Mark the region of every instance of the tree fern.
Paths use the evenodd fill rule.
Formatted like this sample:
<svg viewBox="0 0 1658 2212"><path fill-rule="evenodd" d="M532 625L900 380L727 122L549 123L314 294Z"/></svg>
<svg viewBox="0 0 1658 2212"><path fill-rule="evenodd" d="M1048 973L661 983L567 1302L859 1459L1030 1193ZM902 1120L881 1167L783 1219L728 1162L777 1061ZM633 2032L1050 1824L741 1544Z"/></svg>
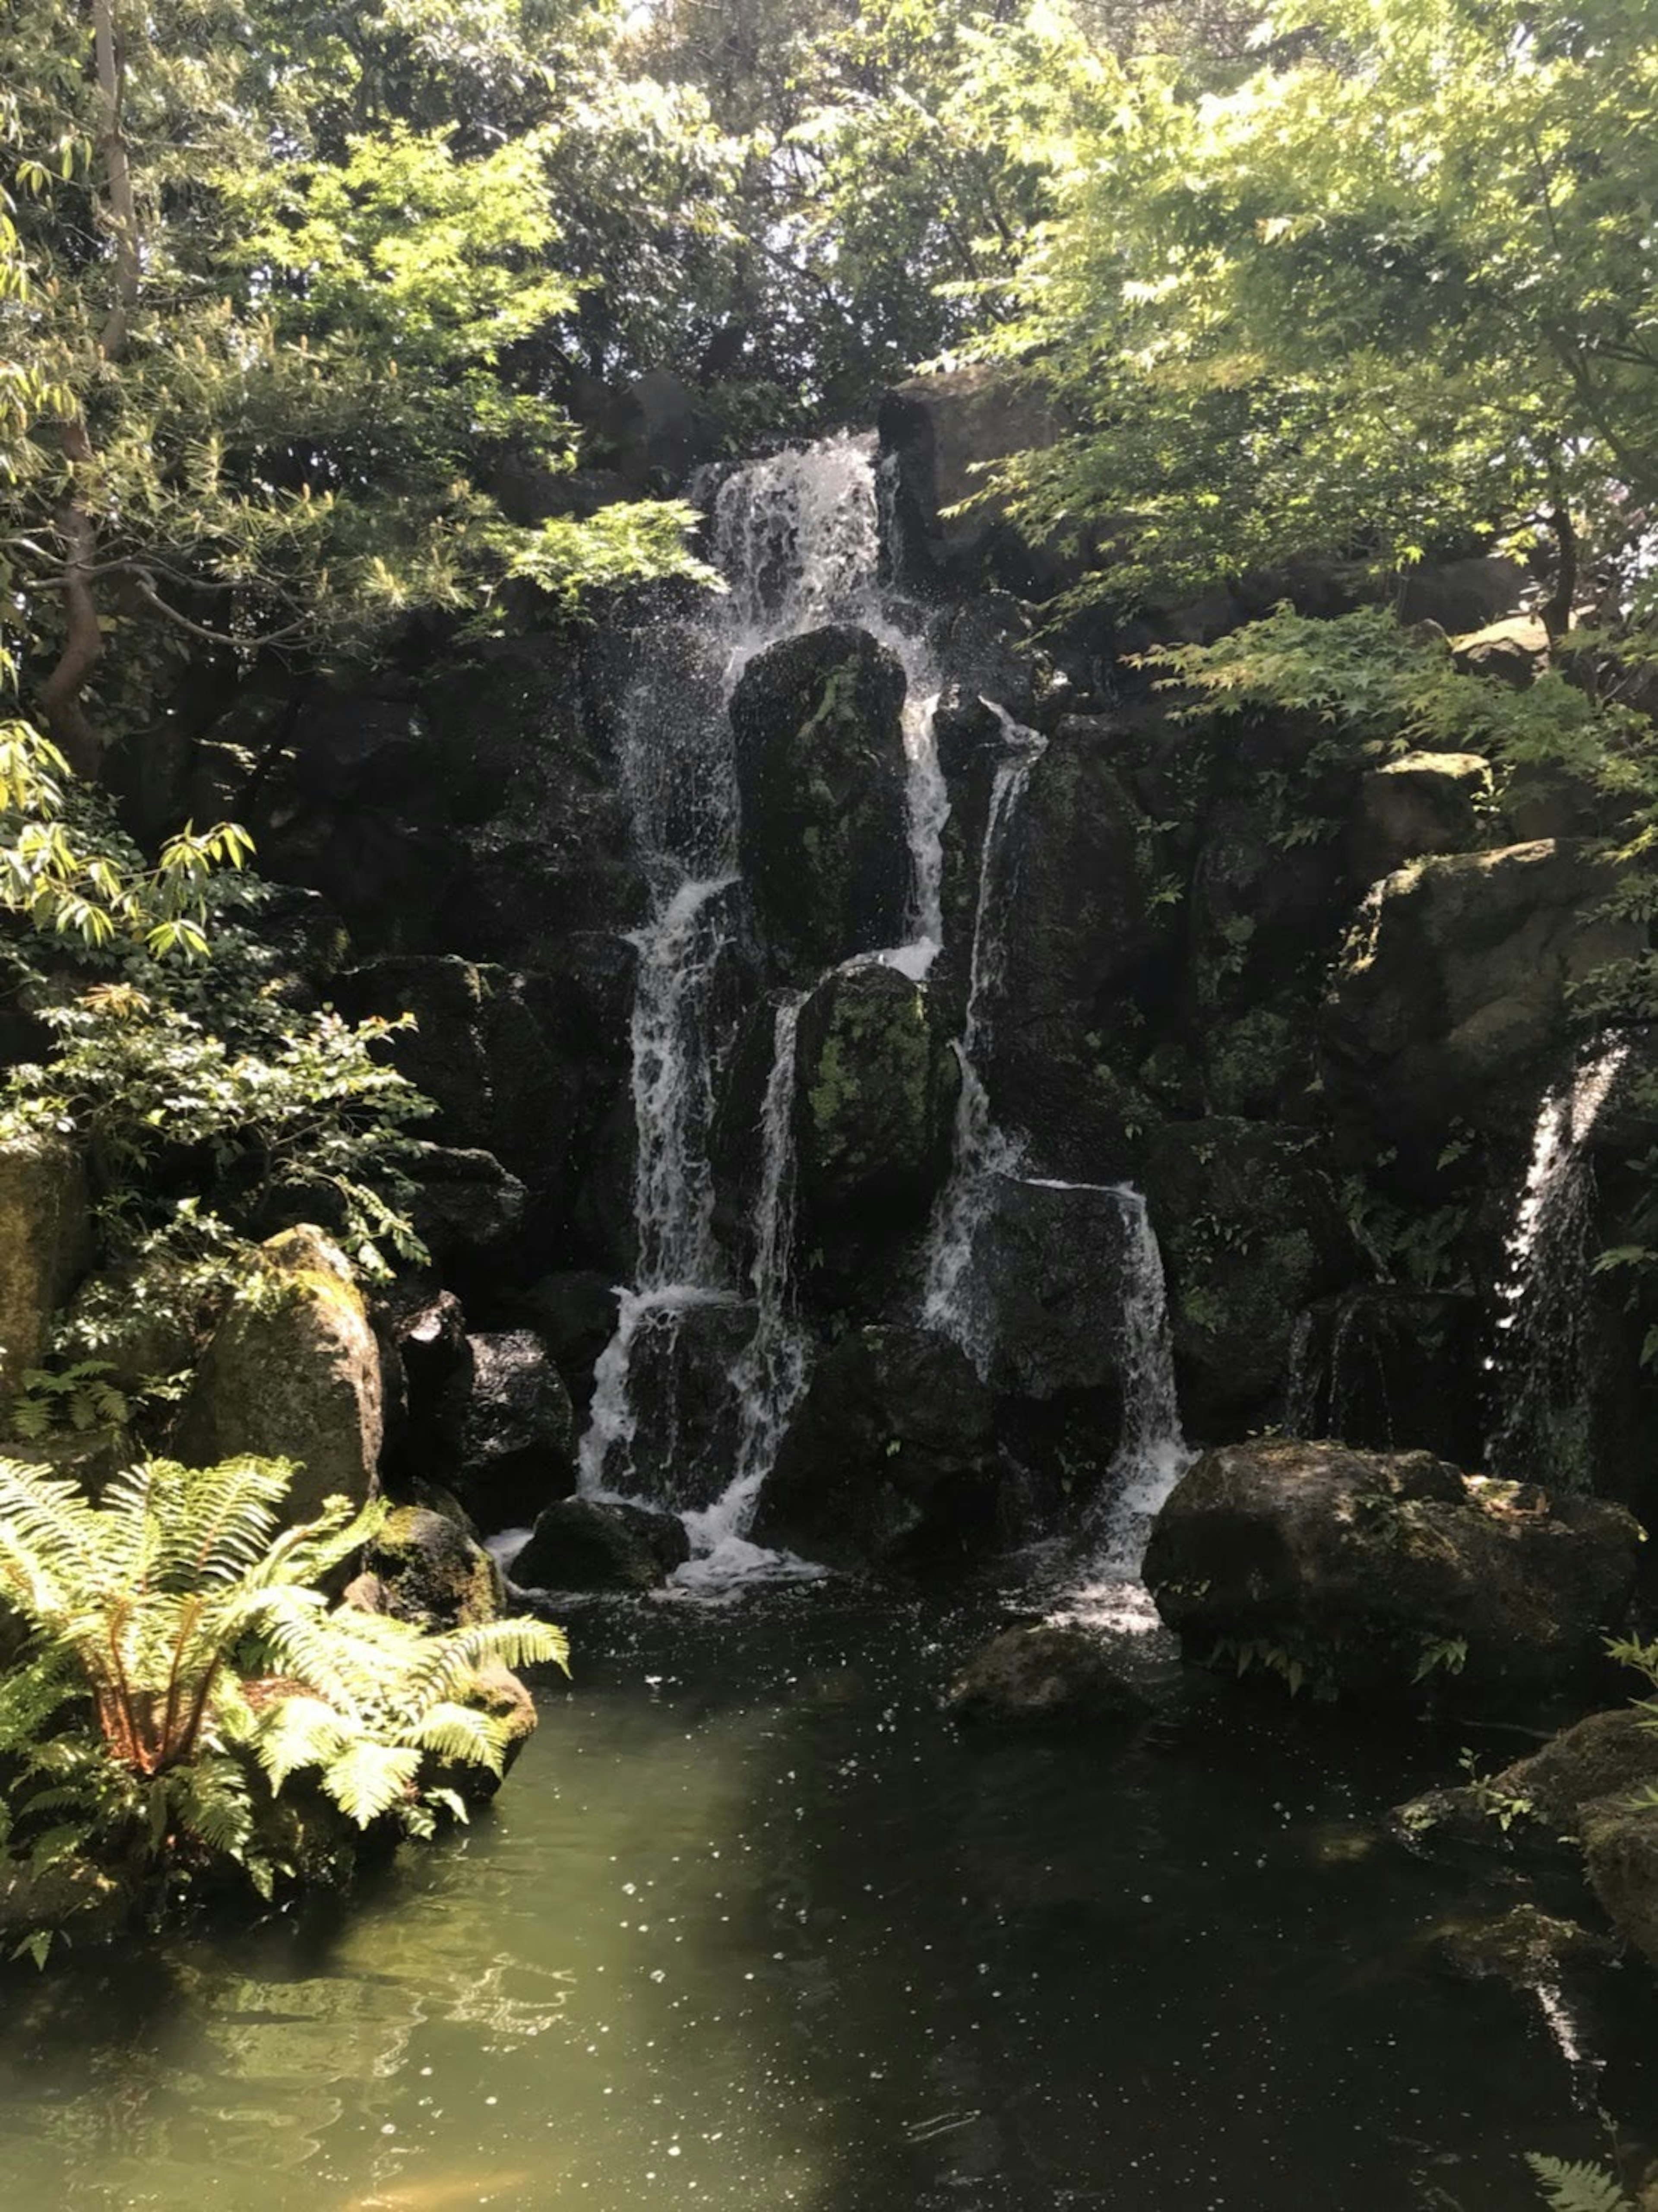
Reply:
<svg viewBox="0 0 1658 2212"><path fill-rule="evenodd" d="M1552 2212L1635 2212L1635 2208L1615 2179L1606 2168L1585 2162L1570 2163L1535 2153L1527 2154L1528 2164L1541 2185Z"/></svg>
<svg viewBox="0 0 1658 2212"><path fill-rule="evenodd" d="M434 1635L393 1618L330 1605L314 1585L356 1552L380 1526L385 1510L331 1498L313 1522L282 1529L279 1511L293 1472L285 1464L241 1458L204 1471L155 1460L117 1477L97 1505L49 1470L0 1460L0 1591L30 1632L21 1661L0 1683L0 1853L16 1862L90 1845L164 1862L194 1854L240 1863L266 1895L282 1863L260 1838L261 1807L302 1773L359 1828L389 1817L418 1836L463 1808L450 1778L458 1765L502 1774L514 1731L489 1711L481 1668L568 1661L562 1632L531 1620L493 1621Z"/></svg>

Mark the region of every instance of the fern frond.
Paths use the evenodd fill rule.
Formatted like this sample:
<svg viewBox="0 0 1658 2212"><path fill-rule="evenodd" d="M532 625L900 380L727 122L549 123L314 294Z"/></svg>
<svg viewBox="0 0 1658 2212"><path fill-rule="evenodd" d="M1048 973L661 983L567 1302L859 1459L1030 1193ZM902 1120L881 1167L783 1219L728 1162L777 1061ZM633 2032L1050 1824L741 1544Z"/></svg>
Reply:
<svg viewBox="0 0 1658 2212"><path fill-rule="evenodd" d="M1533 2153L1527 2154L1527 2162L1541 2184L1552 2212L1634 2212L1634 2208L1617 2181L1605 2168L1585 2162L1572 2163Z"/></svg>
<svg viewBox="0 0 1658 2212"><path fill-rule="evenodd" d="M274 1791L278 1793L293 1773L312 1765L325 1766L342 1755L354 1740L354 1731L331 1706L318 1698L296 1695L280 1699L258 1717L247 1739Z"/></svg>
<svg viewBox="0 0 1658 2212"><path fill-rule="evenodd" d="M397 1747L360 1740L321 1771L321 1787L347 1816L363 1828L401 1802L412 1790L421 1764L421 1753L413 1747Z"/></svg>
<svg viewBox="0 0 1658 2212"><path fill-rule="evenodd" d="M408 1732L410 1743L445 1760L479 1765L499 1776L502 1771L511 1733L505 1723L473 1707L443 1701L431 1707Z"/></svg>

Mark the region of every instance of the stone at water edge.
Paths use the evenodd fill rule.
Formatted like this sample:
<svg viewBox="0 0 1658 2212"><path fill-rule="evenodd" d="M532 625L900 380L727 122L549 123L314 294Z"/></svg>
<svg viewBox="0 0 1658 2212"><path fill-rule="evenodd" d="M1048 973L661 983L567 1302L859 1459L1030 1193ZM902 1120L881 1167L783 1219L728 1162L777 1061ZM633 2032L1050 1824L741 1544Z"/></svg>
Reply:
<svg viewBox="0 0 1658 2212"><path fill-rule="evenodd" d="M950 1717L964 1725L986 1728L1098 1725L1134 1726L1151 1712L1149 1701L1116 1671L1099 1639L1081 1626L1040 1622L1005 1631L972 1656L952 1684L945 1704Z"/></svg>
<svg viewBox="0 0 1658 2212"><path fill-rule="evenodd" d="M1597 1801L1583 1809L1582 1829L1585 1870L1596 1898L1619 1931L1655 1966L1658 1967L1658 1805L1639 1804L1623 1794Z"/></svg>
<svg viewBox="0 0 1658 2212"><path fill-rule="evenodd" d="M179 1418L173 1449L187 1463L206 1467L242 1455L293 1460L300 1468L283 1510L295 1522L313 1516L327 1496L341 1494L361 1504L375 1488L385 1427L380 1349L347 1260L318 1228L303 1224L276 1236L260 1248L261 1274L252 1292L233 1300L214 1333Z"/></svg>
<svg viewBox="0 0 1658 2212"><path fill-rule="evenodd" d="M1546 1689L1569 1683L1600 1662L1604 1633L1619 1622L1633 1589L1639 1530L1626 1511L1605 1501L1469 1477L1425 1453L1362 1453L1335 1443L1275 1440L1224 1447L1206 1453L1184 1476L1159 1514L1145 1554L1145 1577L1163 1619L1200 1662L1258 1664L1314 1690L1419 1698L1425 1684L1457 1694Z"/></svg>
<svg viewBox="0 0 1658 2212"><path fill-rule="evenodd" d="M628 1508L576 1496L552 1506L537 1518L528 1542L508 1563L509 1579L519 1589L625 1593L655 1589L665 1584L668 1571L656 1546L666 1540L666 1528L646 1530L642 1517L649 1509ZM685 1547L682 1558L689 1554L683 1528L674 1523ZM671 1516L650 1516L652 1522L666 1523Z"/></svg>
<svg viewBox="0 0 1658 2212"><path fill-rule="evenodd" d="M543 1507L574 1491L577 1443L574 1415L568 1392L544 1340L532 1330L473 1333L467 1340L471 1356L471 1387L461 1414L458 1490L486 1531L527 1524Z"/></svg>
<svg viewBox="0 0 1658 2212"><path fill-rule="evenodd" d="M365 1571L377 1579L384 1594L382 1605L374 1606L428 1631L471 1626L497 1618L502 1608L504 1582L495 1561L458 1520L423 1504L396 1506L364 1554Z"/></svg>
<svg viewBox="0 0 1658 2212"><path fill-rule="evenodd" d="M1410 1844L1448 1836L1461 1841L1490 1842L1521 1826L1530 1840L1569 1844L1577 1840L1586 1809L1630 1801L1658 1786L1658 1734L1638 1707L1631 1705L1592 1713L1554 1735L1539 1750L1476 1782L1431 1790L1394 1809L1389 1824L1396 1835Z"/></svg>
<svg viewBox="0 0 1658 2212"><path fill-rule="evenodd" d="M1448 1972L1467 1979L1498 1979L1527 1991L1558 1980L1563 1970L1611 1963L1618 1948L1610 1940L1573 1922L1552 1916L1527 1902L1494 1918L1455 1921L1434 1930L1429 1942L1435 1960Z"/></svg>

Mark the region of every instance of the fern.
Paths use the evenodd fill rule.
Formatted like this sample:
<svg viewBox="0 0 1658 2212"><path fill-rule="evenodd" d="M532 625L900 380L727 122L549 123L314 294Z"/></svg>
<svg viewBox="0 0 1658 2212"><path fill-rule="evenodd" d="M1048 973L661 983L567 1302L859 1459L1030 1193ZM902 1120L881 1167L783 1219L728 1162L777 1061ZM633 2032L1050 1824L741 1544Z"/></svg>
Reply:
<svg viewBox="0 0 1658 2212"><path fill-rule="evenodd" d="M1635 2208L1613 2176L1603 2167L1584 2162L1570 2163L1535 2153L1527 2154L1527 2161L1541 2185L1552 2212L1635 2212Z"/></svg>

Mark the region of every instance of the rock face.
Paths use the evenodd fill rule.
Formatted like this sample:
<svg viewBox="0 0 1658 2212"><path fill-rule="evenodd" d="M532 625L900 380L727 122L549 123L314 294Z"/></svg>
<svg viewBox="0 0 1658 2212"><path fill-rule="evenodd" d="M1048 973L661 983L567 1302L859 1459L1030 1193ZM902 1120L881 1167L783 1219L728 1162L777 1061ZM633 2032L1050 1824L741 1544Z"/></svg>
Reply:
<svg viewBox="0 0 1658 2212"><path fill-rule="evenodd" d="M90 1257L90 1227L86 1177L78 1154L55 1139L12 1142L0 1148L0 1405L16 1393L24 1370L39 1365L46 1349L52 1317L66 1299Z"/></svg>
<svg viewBox="0 0 1658 2212"><path fill-rule="evenodd" d="M874 1326L847 1332L823 1360L782 1443L774 1470L762 1494L753 1531L756 1542L791 1547L827 1565L856 1571L946 1568L983 1550L996 1525L1002 1468L994 1432L993 1401L955 1345L929 1331Z"/></svg>
<svg viewBox="0 0 1658 2212"><path fill-rule="evenodd" d="M1423 854L1465 853L1479 842L1479 804L1491 794L1492 779L1489 763L1479 755L1460 753L1411 753L1367 774L1362 784L1359 810L1352 839L1354 873L1366 884L1387 875Z"/></svg>
<svg viewBox="0 0 1658 2212"><path fill-rule="evenodd" d="M1473 1693L1548 1687L1570 1680L1598 1658L1601 1634L1618 1621L1633 1586L1637 1528L1618 1506L1468 1477L1426 1454L1363 1454L1334 1444L1278 1442L1229 1446L1206 1453L1182 1480L1159 1516L1145 1557L1145 1577L1163 1618L1199 1659L1219 1651L1239 1665L1253 1660L1315 1687L1382 1696L1408 1694L1429 1680Z"/></svg>
<svg viewBox="0 0 1658 2212"><path fill-rule="evenodd" d="M1336 1439L1351 1445L1382 1450L1422 1449L1461 1465L1476 1464L1481 1459L1487 1409L1481 1400L1482 1310L1473 1291L1415 1291L1391 1284L1365 1284L1307 1308L1298 1322L1283 1428L1291 1437Z"/></svg>
<svg viewBox="0 0 1658 2212"><path fill-rule="evenodd" d="M908 891L904 755L901 720L905 685L898 660L860 629L833 625L776 644L751 661L737 686L731 708L741 805L740 853L744 875L785 976L804 981L853 955L901 942Z"/></svg>
<svg viewBox="0 0 1658 2212"><path fill-rule="evenodd" d="M1047 567L1008 526L1001 502L984 499L983 465L1022 450L1048 446L1060 434L1050 407L1030 387L990 365L911 378L886 396L880 414L881 442L896 463L898 559L906 582L921 585L979 579L986 571L1022 590L1036 580L1035 570ZM970 500L977 501L965 515L941 512Z"/></svg>
<svg viewBox="0 0 1658 2212"><path fill-rule="evenodd" d="M291 1459L300 1466L286 1509L295 1521L314 1513L325 1498L337 1492L361 1503L374 1490L383 1436L382 1383L378 1346L348 1264L319 1230L301 1225L271 1239L262 1248L263 1266L255 1294L234 1302L218 1324L180 1417L174 1448L180 1459L203 1466L242 1455Z"/></svg>
<svg viewBox="0 0 1658 2212"><path fill-rule="evenodd" d="M637 1592L661 1587L667 1576L659 1549L665 1532L644 1524L665 1522L670 1517L574 1497L550 1508L538 1517L528 1544L508 1563L511 1579L521 1588L619 1593Z"/></svg>
<svg viewBox="0 0 1658 2212"><path fill-rule="evenodd" d="M1632 926L1596 918L1596 902L1608 886L1606 876L1568 844L1540 841L1497 851L1421 860L1386 878L1370 892L1337 975L1323 1021L1327 1081L1392 1133L1442 1133L1459 1116L1479 1125L1488 1119L1491 1093L1517 1085L1526 1121L1533 1110L1542 1071L1564 1034L1566 992L1603 963L1640 951Z"/></svg>
<svg viewBox="0 0 1658 2212"><path fill-rule="evenodd" d="M1190 1435L1210 1437L1242 1425L1271 1401L1286 1382L1296 1316L1312 1301L1352 1279L1361 1267L1315 1147L1303 1132L1216 1116L1205 1121L1170 1124L1152 1135L1146 1169L1146 1194L1163 1247L1182 1402Z"/></svg>
<svg viewBox="0 0 1658 2212"><path fill-rule="evenodd" d="M1145 1698L1116 1672L1097 1639L1083 1628L1045 1623L1009 1630L975 1655L952 1684L946 1709L957 1722L975 1727L1068 1727L1102 1723L1133 1727L1150 1711Z"/></svg>
<svg viewBox="0 0 1658 2212"><path fill-rule="evenodd" d="M801 1012L797 1035L796 1146L799 1240L808 1248L851 1245L853 1258L922 1219L949 1167L951 1131L960 1080L959 1062L934 1020L927 991L890 967L865 963L834 972L813 992Z"/></svg>
<svg viewBox="0 0 1658 2212"><path fill-rule="evenodd" d="M1585 1813L1582 1826L1585 1871L1597 1898L1619 1931L1653 1964L1658 1966L1658 1806L1601 1800Z"/></svg>
<svg viewBox="0 0 1658 2212"><path fill-rule="evenodd" d="M544 1341L532 1331L485 1332L471 1337L471 1378L460 1425L460 1494L486 1531L528 1523L543 1507L574 1490L576 1437L574 1410L565 1386Z"/></svg>

